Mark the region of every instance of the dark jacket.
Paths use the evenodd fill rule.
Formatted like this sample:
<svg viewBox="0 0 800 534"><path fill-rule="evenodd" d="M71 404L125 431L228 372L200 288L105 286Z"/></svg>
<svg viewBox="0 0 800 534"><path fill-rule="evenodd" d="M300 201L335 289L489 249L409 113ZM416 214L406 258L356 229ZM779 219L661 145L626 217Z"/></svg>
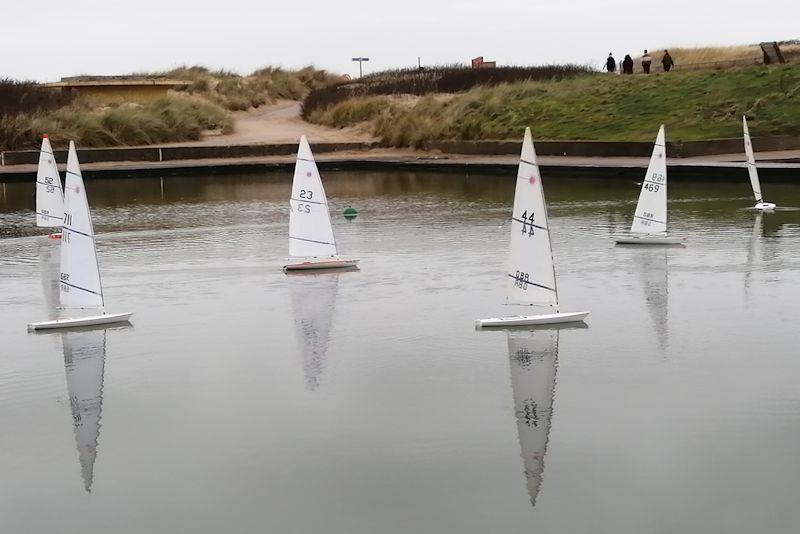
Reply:
<svg viewBox="0 0 800 534"><path fill-rule="evenodd" d="M612 56L608 56L606 63L606 68L608 72L615 72L616 68L616 62Z"/></svg>
<svg viewBox="0 0 800 534"><path fill-rule="evenodd" d="M632 74L633 72L633 65L634 63L630 55L626 55L622 63L623 71L624 74Z"/></svg>

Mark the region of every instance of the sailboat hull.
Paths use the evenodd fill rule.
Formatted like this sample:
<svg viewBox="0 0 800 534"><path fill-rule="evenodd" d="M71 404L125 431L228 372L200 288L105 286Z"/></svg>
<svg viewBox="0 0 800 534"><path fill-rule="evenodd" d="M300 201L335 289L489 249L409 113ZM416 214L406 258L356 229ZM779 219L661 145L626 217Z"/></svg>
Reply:
<svg viewBox="0 0 800 534"><path fill-rule="evenodd" d="M285 265L282 269L286 272L293 271L311 270L330 269L343 269L356 267L359 260L349 260L332 259L328 260L315 260Z"/></svg>
<svg viewBox="0 0 800 534"><path fill-rule="evenodd" d="M543 325L577 322L581 322L588 316L589 312L569 312L565 313L546 314L527 316L518 316L502 317L483 319L476 322L476 326L481 328L492 327L501 327L520 326Z"/></svg>
<svg viewBox="0 0 800 534"><path fill-rule="evenodd" d="M127 313L109 314L77 318L72 318L62 319L32 323L28 324L28 331L50 329L73 328L109 324L123 322L127 322L133 314L132 312L125 312Z"/></svg>
<svg viewBox="0 0 800 534"><path fill-rule="evenodd" d="M641 237L631 236L627 237L615 238L615 243L625 245L677 245L684 246L687 239L686 237L651 236L643 236Z"/></svg>
<svg viewBox="0 0 800 534"><path fill-rule="evenodd" d="M754 209L761 211L770 211L774 210L777 206L773 203L764 202L760 202L755 204Z"/></svg>

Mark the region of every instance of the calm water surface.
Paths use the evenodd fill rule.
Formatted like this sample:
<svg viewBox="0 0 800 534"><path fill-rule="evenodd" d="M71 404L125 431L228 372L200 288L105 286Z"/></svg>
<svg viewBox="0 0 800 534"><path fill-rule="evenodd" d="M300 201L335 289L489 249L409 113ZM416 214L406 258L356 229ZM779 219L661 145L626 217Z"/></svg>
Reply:
<svg viewBox="0 0 800 534"><path fill-rule="evenodd" d="M514 177L389 173L328 173L325 178L341 250L361 260L361 271L313 276L286 276L280 270L287 251L289 175L263 175L88 181L108 310L135 312L131 327L68 333L27 334L25 324L51 316L58 247L32 228L33 188L27 184L6 185L0 208L0 533L272 533L548 533L796 532L800 521L800 361L797 311L800 300L800 210L761 215L742 209L752 204L745 175L739 184L671 184L670 231L691 238L687 248L615 248L609 237L628 228L639 188L631 181L545 179L563 310L591 310L587 328L552 331L475 331L473 320L501 313L507 236ZM800 186L765 184L769 200L800 208ZM349 204L360 211L351 223L338 214Z"/></svg>

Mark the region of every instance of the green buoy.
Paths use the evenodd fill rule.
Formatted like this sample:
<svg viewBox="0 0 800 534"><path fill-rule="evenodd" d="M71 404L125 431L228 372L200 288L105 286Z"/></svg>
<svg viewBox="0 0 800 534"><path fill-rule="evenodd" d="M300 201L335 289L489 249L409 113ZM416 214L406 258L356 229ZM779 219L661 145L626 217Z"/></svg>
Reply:
<svg viewBox="0 0 800 534"><path fill-rule="evenodd" d="M345 218L350 219L351 219L355 218L358 214L357 210L356 209L349 206L343 210L343 214Z"/></svg>

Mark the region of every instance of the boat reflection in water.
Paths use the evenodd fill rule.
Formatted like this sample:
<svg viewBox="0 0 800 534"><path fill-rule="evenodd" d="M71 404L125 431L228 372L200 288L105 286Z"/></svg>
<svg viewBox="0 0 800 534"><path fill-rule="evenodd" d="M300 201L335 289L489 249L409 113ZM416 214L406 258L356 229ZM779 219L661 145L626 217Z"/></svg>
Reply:
<svg viewBox="0 0 800 534"><path fill-rule="evenodd" d="M60 304L59 297L60 246L60 241L48 239L44 242L44 237L38 247L40 275L47 317L53 320L57 315L57 308Z"/></svg>
<svg viewBox="0 0 800 534"><path fill-rule="evenodd" d="M559 330L550 328L545 330L523 331L509 331L507 335L511 374L511 378L518 432L527 486L531 503L534 507L542 484L545 458L552 418L558 352Z"/></svg>
<svg viewBox="0 0 800 534"><path fill-rule="evenodd" d="M92 487L94 465L96 460L101 418L104 369L106 353L106 329L96 329L65 332L61 334L62 338L66 378L78 454L85 490L90 493Z"/></svg>
<svg viewBox="0 0 800 534"><path fill-rule="evenodd" d="M340 275L344 271L338 270L334 272L315 272L311 274L296 271L286 275L290 290L297 334L302 352L302 363L305 376L307 390L314 391L319 384L319 377L325 365Z"/></svg>
<svg viewBox="0 0 800 534"><path fill-rule="evenodd" d="M640 271L646 306L653 322L658 343L662 351L668 349L668 331L669 290L667 249L649 248L640 250L635 259Z"/></svg>

